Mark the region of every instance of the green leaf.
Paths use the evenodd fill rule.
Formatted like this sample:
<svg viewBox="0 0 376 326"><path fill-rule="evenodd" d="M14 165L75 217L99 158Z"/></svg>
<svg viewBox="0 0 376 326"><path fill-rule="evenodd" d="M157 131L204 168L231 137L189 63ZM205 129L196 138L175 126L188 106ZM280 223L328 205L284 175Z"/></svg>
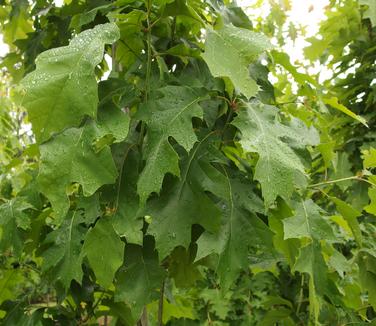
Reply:
<svg viewBox="0 0 376 326"><path fill-rule="evenodd" d="M230 303L229 299L230 299L231 292L228 292L224 297L222 292L217 289L205 289L200 293L200 297L204 300L206 304L210 306L210 310L214 312L218 317L224 320L230 311L231 310Z"/></svg>
<svg viewBox="0 0 376 326"><path fill-rule="evenodd" d="M277 201L277 207L271 210L268 216L268 224L270 228L275 234L273 238L273 242L274 246L277 251L282 253L286 257L287 261L291 267L294 265L296 257L298 256L298 250L300 246L300 240L295 238L289 239L284 239L283 219L287 218L292 216L293 214L290 207L286 203L286 202L281 199Z"/></svg>
<svg viewBox="0 0 376 326"><path fill-rule="evenodd" d="M82 264L82 256L81 252L82 248L82 243L86 230L80 225L83 221L82 216L76 211L70 217L65 219L61 226L47 235L44 244L48 245L48 249L42 254L43 260L42 271L46 273L47 271L49 277L53 280L61 283L66 290L69 287L72 280L75 280L80 283L83 275L81 264Z"/></svg>
<svg viewBox="0 0 376 326"><path fill-rule="evenodd" d="M173 86L167 86L160 90L163 96L162 98L149 100L144 107L142 120L146 121L148 128L146 145L144 150L146 163L138 182L137 189L142 204L145 203L149 195L154 192L159 193L165 173L170 173L179 177L180 173L178 164L179 158L169 141L169 137L173 137L187 152L190 151L197 139L192 126L192 118L195 117L203 118L203 112L198 102L203 99L192 89L187 87Z"/></svg>
<svg viewBox="0 0 376 326"><path fill-rule="evenodd" d="M357 258L357 262L359 267L359 276L360 284L363 290L368 292L368 301L371 306L376 310L376 251L367 249L363 249L359 251Z"/></svg>
<svg viewBox="0 0 376 326"><path fill-rule="evenodd" d="M376 149L372 147L368 150L363 151L363 162L364 168L368 169L371 168L375 168L376 166Z"/></svg>
<svg viewBox="0 0 376 326"><path fill-rule="evenodd" d="M133 146L128 144L122 145L120 144L114 148L114 152L120 151L121 155L120 172L115 195L115 211L112 217L112 223L117 233L126 238L127 242L142 245L143 234L142 229L143 225L142 210L139 203L139 198L137 194L137 182L139 175L138 171L135 167L140 165L140 156Z"/></svg>
<svg viewBox="0 0 376 326"><path fill-rule="evenodd" d="M154 236L159 254L162 260L176 247L181 246L188 248L191 241L191 226L194 224L200 224L206 229L212 232L218 231L220 222L221 213L214 203L205 192L206 188L201 183L210 182L209 174L214 173L216 170L212 167L205 164L205 157L201 157L205 151L206 146L205 142L211 134L209 134L197 144L186 159L182 162L182 175L181 180L175 182L166 189L159 198L151 200L147 208L147 213L153 218L148 229L148 233Z"/></svg>
<svg viewBox="0 0 376 326"><path fill-rule="evenodd" d="M327 270L327 266L322 255L321 250L321 246L319 242L315 241L300 249L298 258L294 266L294 270L304 273L309 274L312 279L314 283L315 289L320 293L324 293L327 285L327 276L326 274Z"/></svg>
<svg viewBox="0 0 376 326"><path fill-rule="evenodd" d="M20 255L23 247L24 243L23 231L29 229L30 225L30 217L25 211L33 207L29 203L25 202L22 197L18 197L11 200L7 201L0 206L0 226L2 231L0 238L0 248L2 252L6 251L8 249L13 248L16 255Z"/></svg>
<svg viewBox="0 0 376 326"><path fill-rule="evenodd" d="M376 26L376 2L373 0L360 0L359 4L368 6L368 7L364 12L363 17L365 18L369 18L371 21L372 26Z"/></svg>
<svg viewBox="0 0 376 326"><path fill-rule="evenodd" d="M26 92L22 103L28 111L29 115L37 141L42 142L47 140L55 133L61 131L67 127L79 125L85 115L95 118L98 104L97 84L94 69L103 59L104 44L115 42L119 37L119 31L116 25L112 23L108 23L83 32L73 38L68 46L48 50L39 55L36 61L36 70L25 77L22 82Z"/></svg>
<svg viewBox="0 0 376 326"><path fill-rule="evenodd" d="M0 271L0 304L5 301L8 300L16 299L16 298L18 294L19 285L23 282L24 282L24 278L20 269L8 269L2 268Z"/></svg>
<svg viewBox="0 0 376 326"><path fill-rule="evenodd" d="M169 258L169 276L174 279L175 285L179 288L190 288L194 286L199 279L202 279L202 275L200 272L196 263L194 263L195 253L192 246L188 250L182 247L176 247L171 254Z"/></svg>
<svg viewBox="0 0 376 326"><path fill-rule="evenodd" d="M111 285L115 274L119 267L122 265L125 245L115 231L111 223L106 218L102 218L95 224L94 228L90 229L85 238L85 241L83 247L83 254L86 255L99 283L104 287L107 288Z"/></svg>
<svg viewBox="0 0 376 326"><path fill-rule="evenodd" d="M330 224L320 215L321 208L315 204L312 200L302 201L298 203L296 207L294 216L287 218L283 220L284 230L284 239L297 238L302 238L306 237L315 240L334 240L336 239L334 235L333 230Z"/></svg>
<svg viewBox="0 0 376 326"><path fill-rule="evenodd" d="M248 69L249 64L257 59L260 54L266 50L270 49L271 45L268 39L263 35L246 29L234 27L233 25L226 25L218 30L208 29L205 44L205 51L202 55L210 70L213 76L218 77L229 77L237 89L249 98L258 92L259 88L254 80L250 77Z"/></svg>
<svg viewBox="0 0 376 326"><path fill-rule="evenodd" d="M105 146L100 152L96 153L93 148L92 144L97 135L97 130L94 122L90 122L81 128L70 128L40 146L41 157L40 172L39 170L38 181L40 190L50 201L54 210L60 219L66 214L69 208L69 200L67 194L67 187L72 183L76 182L82 185L83 192L85 196L91 196L101 185L114 183L117 173L109 147Z"/></svg>
<svg viewBox="0 0 376 326"><path fill-rule="evenodd" d="M241 110L233 123L241 132L240 142L243 148L247 152L257 153L259 156L256 167L254 178L260 182L266 207L270 206L278 196L287 199L290 197L294 189L295 181L305 176L304 167L299 157L294 151L293 146L296 148L303 148L307 145L313 145L317 144L317 134L314 129L309 129L303 124L297 121L289 126L283 124L278 121L278 109L272 106L266 105L256 101L248 103L246 108Z"/></svg>
<svg viewBox="0 0 376 326"><path fill-rule="evenodd" d="M102 137L111 136L115 142L121 142L127 137L129 129L130 119L129 114L124 112L118 108L113 105L107 105L100 108L98 112L98 138Z"/></svg>
<svg viewBox="0 0 376 326"><path fill-rule="evenodd" d="M349 158L349 154L345 152L340 152L335 156L333 167L334 167L334 171L329 174L330 178L328 179L334 179L332 180L345 178L353 176L353 172L351 171L352 165L350 162ZM350 180L346 181L337 183L337 186L344 190L346 190L350 185L351 187L352 181Z"/></svg>
<svg viewBox="0 0 376 326"><path fill-rule="evenodd" d="M329 105L338 110L342 112L361 123L365 126L368 127L367 121L362 117L354 113L342 104L341 105L338 101L338 98L334 97L330 97L332 98L324 98L323 101L325 104Z"/></svg>
<svg viewBox="0 0 376 326"><path fill-rule="evenodd" d="M262 211L262 205L259 198L252 192L252 187L249 183L240 181L236 179L230 179L227 172L224 168L225 176L218 173L212 181L220 184L224 183L222 193L215 193L226 201L221 203L221 207L223 212L222 223L220 231L216 233L210 232L204 232L197 242L198 246L197 260L213 253L218 254L218 261L216 266L216 270L220 278L221 284L224 289L228 289L237 277L238 273L249 265L249 253L257 248L261 250L269 250L272 246L272 233L269 229L254 213Z"/></svg>
<svg viewBox="0 0 376 326"><path fill-rule="evenodd" d="M375 216L376 216L376 188L372 187L371 186L368 190L368 195L370 199L370 203L366 206L364 208L365 211Z"/></svg>
<svg viewBox="0 0 376 326"><path fill-rule="evenodd" d="M339 199L334 197L330 197L332 201L336 204L336 207L338 211L344 218L347 222L350 227L354 237L360 247L362 244L362 235L360 227L357 218L361 216L361 212L360 212L353 207L343 201Z"/></svg>
<svg viewBox="0 0 376 326"><path fill-rule="evenodd" d="M28 14L28 3L19 1L13 5L8 17L7 22L4 24L2 33L4 36L4 41L8 44L14 44L14 41L21 39L25 39L29 36L26 35L33 32L32 22Z"/></svg>
<svg viewBox="0 0 376 326"><path fill-rule="evenodd" d="M150 237L145 239L145 242L143 247L136 245L128 244L125 249L126 254L125 259L125 265L119 271L117 275L117 281L115 285L115 301L124 301L131 309L133 317L138 320L145 305L159 298L159 289L161 288L164 277L164 271L159 265L158 255L156 251L153 247L153 242Z"/></svg>
<svg viewBox="0 0 376 326"><path fill-rule="evenodd" d="M321 250L321 246L319 242L315 241L311 243L300 249L300 253L294 266L294 270L302 273L306 273L310 276L309 287L309 292L310 304L309 308L311 312L314 316L315 322L317 325L320 306L320 299L316 297L317 294L322 295L327 291L328 281L327 274L327 266L322 255Z"/></svg>

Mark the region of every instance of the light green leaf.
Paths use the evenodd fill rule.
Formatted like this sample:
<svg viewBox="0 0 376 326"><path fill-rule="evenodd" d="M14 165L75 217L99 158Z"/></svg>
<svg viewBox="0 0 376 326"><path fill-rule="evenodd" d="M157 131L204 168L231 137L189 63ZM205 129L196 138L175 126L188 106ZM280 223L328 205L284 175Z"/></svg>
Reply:
<svg viewBox="0 0 376 326"><path fill-rule="evenodd" d="M145 305L159 298L159 293L164 277L164 271L159 265L158 255L156 251L153 247L153 242L150 237L145 240L143 247L131 244L127 245L125 249L126 254L125 259L125 266L120 269L117 275L117 281L115 285L115 301L125 301L131 309L134 319L138 320Z"/></svg>
<svg viewBox="0 0 376 326"><path fill-rule="evenodd" d="M2 268L0 271L0 304L7 300L9 300L16 299L19 289L19 285L25 282L24 278L20 269L8 269Z"/></svg>
<svg viewBox="0 0 376 326"><path fill-rule="evenodd" d="M101 61L103 57L104 45L116 41L119 37L119 31L116 25L112 23L108 23L83 32L73 38L68 46L48 50L39 55L36 61L36 70L25 77L22 82L25 92L23 103L27 110L37 141L42 142L48 140L51 135L68 127L79 125L85 115L95 118L98 103L97 84L94 69Z"/></svg>
<svg viewBox="0 0 376 326"><path fill-rule="evenodd" d="M360 0L359 4L368 6L368 7L364 12L363 16L364 18L368 18L371 20L372 26L376 26L376 2L373 0Z"/></svg>
<svg viewBox="0 0 376 326"><path fill-rule="evenodd" d="M370 199L370 203L366 206L364 208L365 211L375 216L376 216L376 188L372 187L371 186L368 190L368 195Z"/></svg>
<svg viewBox="0 0 376 326"><path fill-rule="evenodd" d="M170 303L165 297L163 303L163 308L162 321L164 325L167 325L170 320L173 319L195 319L195 310L193 305L190 300L186 300L183 296L181 298L174 295L174 300ZM156 313L155 315L157 315L157 311Z"/></svg>
<svg viewBox="0 0 376 326"><path fill-rule="evenodd" d="M297 238L302 238L306 237L315 240L334 240L336 239L334 235L333 230L331 226L328 221L323 218L320 213L321 210L311 199L299 202L296 207L294 216L287 218L283 220L284 230L284 239Z"/></svg>
<svg viewBox="0 0 376 326"><path fill-rule="evenodd" d="M201 55L208 65L213 76L218 77L229 77L237 89L249 98L257 93L259 88L255 81L250 77L248 67L250 63L257 59L260 54L266 50L270 49L271 45L267 37L262 34L253 32L246 29L235 27L232 25L226 25L218 30L208 29L205 44L205 52Z"/></svg>
<svg viewBox="0 0 376 326"><path fill-rule="evenodd" d="M372 147L368 150L363 151L363 162L364 168L368 169L371 168L375 168L376 166L376 149Z"/></svg>
<svg viewBox="0 0 376 326"><path fill-rule="evenodd" d="M100 108L98 112L98 138L102 137L111 136L114 142L121 142L127 137L129 129L130 118L128 113L125 113L121 110L113 105L107 105Z"/></svg>
<svg viewBox="0 0 376 326"><path fill-rule="evenodd" d="M160 90L163 96L161 99L153 99L148 102L144 108L142 119L146 121L147 125L147 139L144 153L145 155L146 164L140 176L137 187L137 191L140 196L141 203L145 203L149 195L154 192L159 193L165 173L170 173L179 177L180 172L178 164L179 158L169 141L169 137L173 137L187 152L190 151L197 139L192 126L192 118L195 117L203 118L203 112L198 102L203 99L192 89L187 87L173 86L167 86Z"/></svg>
<svg viewBox="0 0 376 326"><path fill-rule="evenodd" d="M78 128L71 128L66 130L49 141L40 146L41 158L40 169L38 177L39 188L44 195L49 199L55 212L60 219L67 213L69 206L69 201L66 190L70 184L76 182L82 185L84 196L91 196L101 185L114 183L117 173L111 154L110 148L106 146L98 153L94 151L92 144L97 136L97 130L94 122L89 122L84 127Z"/></svg>
<svg viewBox="0 0 376 326"><path fill-rule="evenodd" d="M328 262L329 266L330 266L336 270L339 275L343 278L344 278L345 274L351 270L351 267L349 263L345 257L338 251L334 249L333 250L333 251Z"/></svg>
<svg viewBox="0 0 376 326"><path fill-rule="evenodd" d="M298 155L294 152L293 148L303 148L307 145L313 145L317 144L317 134L314 129L309 129L297 121L289 126L283 124L278 121L278 109L272 106L266 105L255 101L249 103L246 108L241 110L233 123L241 132L240 143L245 151L250 152L257 153L259 156L256 167L254 178L260 182L266 207L270 206L278 196L288 199L291 195L294 189L294 184L297 179L305 176L304 167Z"/></svg>
<svg viewBox="0 0 376 326"><path fill-rule="evenodd" d="M332 98L324 98L323 101L325 104L329 105L338 110L342 112L361 123L365 126L368 127L367 121L362 117L354 113L342 104L341 105L338 101L338 98L334 97L330 97Z"/></svg>
<svg viewBox="0 0 376 326"><path fill-rule="evenodd" d="M361 216L361 212L360 212L353 207L343 201L339 199L334 197L330 197L332 201L336 204L336 207L338 211L343 217L347 222L358 245L361 246L362 244L362 235L360 227L357 218Z"/></svg>
<svg viewBox="0 0 376 326"><path fill-rule="evenodd" d="M224 320L225 320L227 316L231 309L231 303L230 299L231 295L231 292L228 292L225 294L218 289L212 289L208 288L210 289L204 289L200 294L200 298L205 301L205 302L209 307L210 305L210 310L214 312L218 317Z"/></svg>
<svg viewBox="0 0 376 326"><path fill-rule="evenodd" d="M111 285L115 274L119 267L122 265L124 253L124 248L125 244L123 243L111 224L107 219L102 218L95 224L94 228L90 229L85 238L85 241L83 247L83 255L86 255L100 285L107 288Z"/></svg>
<svg viewBox="0 0 376 326"><path fill-rule="evenodd" d="M334 171L329 173L329 179L333 179L332 180L345 178L353 176L353 172L351 171L352 165L350 162L349 158L349 154L345 152L340 152L335 155L333 162ZM351 187L352 181L350 180L346 181L345 181L337 183L337 186L341 188L342 190L346 190L350 185Z"/></svg>

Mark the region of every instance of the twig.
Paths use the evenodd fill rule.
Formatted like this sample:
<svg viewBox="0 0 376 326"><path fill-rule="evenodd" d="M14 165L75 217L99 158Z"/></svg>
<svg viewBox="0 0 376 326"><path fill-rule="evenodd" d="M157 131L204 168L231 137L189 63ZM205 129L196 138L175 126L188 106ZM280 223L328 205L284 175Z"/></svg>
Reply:
<svg viewBox="0 0 376 326"><path fill-rule="evenodd" d="M308 188L312 188L324 185L335 184L335 183L347 181L352 180L362 181L367 183L371 185L376 187L376 184L368 180L358 176L353 176L349 177L332 180L329 180L324 182L316 183L317 184L308 185Z"/></svg>
<svg viewBox="0 0 376 326"><path fill-rule="evenodd" d="M163 306L164 296L165 280L163 280L161 288L159 303L158 310L158 324L159 326L163 326Z"/></svg>

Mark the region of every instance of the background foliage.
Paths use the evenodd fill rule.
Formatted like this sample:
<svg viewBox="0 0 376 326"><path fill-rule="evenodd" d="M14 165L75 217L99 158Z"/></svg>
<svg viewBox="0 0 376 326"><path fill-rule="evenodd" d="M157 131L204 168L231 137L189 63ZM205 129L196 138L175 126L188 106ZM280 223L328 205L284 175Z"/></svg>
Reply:
<svg viewBox="0 0 376 326"><path fill-rule="evenodd" d="M270 15L251 21L235 1L127 0L66 1L62 7L56 7L51 0L4 0L0 2L0 24L3 37L11 51L1 60L0 161L0 316L2 325L359 325L376 323L376 176L375 106L376 98L376 3L371 0L331 0L317 36L308 39L304 61L292 63L282 49L286 40L304 36L305 29L286 21L290 1L270 1ZM306 71L318 62L333 72L333 77L324 81Z"/></svg>

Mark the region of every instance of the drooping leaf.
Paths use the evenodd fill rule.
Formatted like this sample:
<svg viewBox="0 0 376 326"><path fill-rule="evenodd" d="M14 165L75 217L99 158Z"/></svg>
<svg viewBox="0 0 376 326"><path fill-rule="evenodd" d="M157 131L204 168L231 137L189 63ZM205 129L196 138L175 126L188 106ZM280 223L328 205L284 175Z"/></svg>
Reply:
<svg viewBox="0 0 376 326"><path fill-rule="evenodd" d="M250 77L248 69L249 64L257 58L264 51L271 48L270 42L264 35L245 29L235 27L231 25L226 25L218 30L208 29L205 44L205 52L201 55L208 65L211 72L215 77L226 77L230 78L236 88L249 98L257 93L259 89L255 81Z"/></svg>
<svg viewBox="0 0 376 326"><path fill-rule="evenodd" d="M49 246L42 254L43 262L42 271L46 273L54 281L59 281L66 290L69 287L72 280L74 280L81 284L83 273L81 263L82 265L82 256L81 252L82 248L82 242L84 238L86 230L80 225L83 221L82 216L76 211L64 220L61 226L47 235L44 244Z"/></svg>
<svg viewBox="0 0 376 326"><path fill-rule="evenodd" d="M192 127L192 118L197 117L202 118L203 112L198 102L203 99L200 95L196 94L194 90L188 87L168 86L160 90L164 97L158 99L149 101L144 108L143 117L147 124L147 139L145 149L145 156L146 164L140 176L137 187L141 202L144 203L150 194L154 192L159 193L165 173L170 173L177 176L180 175L178 163L179 158L169 141L169 137L173 137L176 141L188 151L192 148L197 139Z"/></svg>
<svg viewBox="0 0 376 326"><path fill-rule="evenodd" d="M109 147L105 146L101 151L97 153L92 146L97 134L96 126L93 122L89 122L84 127L78 128L71 128L66 130L49 141L40 146L41 158L40 171L38 177L39 187L41 191L50 201L55 212L61 217L65 215L69 207L69 201L66 190L70 184L76 182L82 185L84 196L91 196L101 185L114 183L117 173L111 154Z"/></svg>
<svg viewBox="0 0 376 326"><path fill-rule="evenodd" d="M250 152L257 153L259 156L256 167L254 178L260 182L266 207L269 207L278 196L288 199L291 195L294 189L295 181L300 178L304 178L305 174L303 163L292 147L304 148L307 145L314 145L318 142L314 131L310 130L301 124L296 124L289 127L283 124L278 121L278 112L277 108L254 101L249 103L246 108L241 110L233 123L241 132L241 136L240 143L245 151Z"/></svg>
<svg viewBox="0 0 376 326"><path fill-rule="evenodd" d="M118 234L125 237L128 243L138 244L141 245L143 236L142 229L143 225L142 210L139 204L139 197L137 194L137 182L139 175L138 170L133 167L139 166L140 156L132 145L127 144L123 145L119 144L117 148L122 154L120 164L120 173L116 187L114 214L112 217L112 222Z"/></svg>
<svg viewBox="0 0 376 326"><path fill-rule="evenodd" d="M21 197L18 197L11 200L7 201L0 206L0 227L2 231L0 237L0 248L2 252L12 248L17 256L21 253L24 243L23 232L30 227L30 218L25 211L33 207L28 203Z"/></svg>
<svg viewBox="0 0 376 326"><path fill-rule="evenodd" d="M329 105L338 110L342 112L361 123L365 126L368 127L367 121L362 117L354 113L342 104L338 102L338 98L334 97L330 97L332 98L325 98L323 99L324 103Z"/></svg>
<svg viewBox="0 0 376 326"><path fill-rule="evenodd" d="M94 228L90 229L85 238L85 241L83 247L83 255L86 255L93 270L97 278L99 284L107 288L111 285L116 272L123 262L124 250L124 244L120 239L120 238L115 231L110 221L102 218L95 224Z"/></svg>
<svg viewBox="0 0 376 326"><path fill-rule="evenodd" d="M310 308L311 313L314 317L316 323L318 322L318 318L320 307L320 300L316 295L323 295L327 290L328 283L327 270L327 266L322 255L320 243L315 241L301 248L299 255L293 269L302 273L306 273L310 276L309 284L309 288Z"/></svg>
<svg viewBox="0 0 376 326"><path fill-rule="evenodd" d="M23 79L22 84L26 92L22 103L28 111L30 120L33 126L34 133L39 143L48 140L53 134L66 128L79 125L85 115L95 118L98 103L97 84L94 69L101 61L103 57L104 45L116 41L119 37L119 31L115 23L108 23L83 32L73 38L68 46L48 50L39 55L36 61L37 68Z"/></svg>

